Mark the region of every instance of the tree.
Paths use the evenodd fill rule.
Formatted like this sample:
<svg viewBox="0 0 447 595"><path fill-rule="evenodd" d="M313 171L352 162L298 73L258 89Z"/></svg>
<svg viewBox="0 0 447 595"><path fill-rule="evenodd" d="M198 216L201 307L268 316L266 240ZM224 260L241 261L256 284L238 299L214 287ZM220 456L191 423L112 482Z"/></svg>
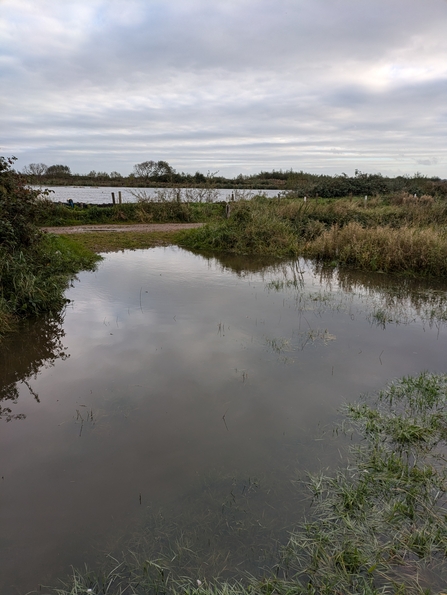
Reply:
<svg viewBox="0 0 447 595"><path fill-rule="evenodd" d="M151 160L140 163L134 166L134 173L136 177L144 178L146 181L150 178L158 178L162 176L172 175L176 171L165 161L161 161L156 162Z"/></svg>
<svg viewBox="0 0 447 595"><path fill-rule="evenodd" d="M46 175L51 176L58 177L62 177L71 176L71 171L69 167L70 166L63 165L57 164L59 165L53 165L47 168Z"/></svg>
<svg viewBox="0 0 447 595"><path fill-rule="evenodd" d="M32 163L23 168L23 174L26 175L31 175L40 177L41 176L46 174L48 168L46 164L42 163Z"/></svg>

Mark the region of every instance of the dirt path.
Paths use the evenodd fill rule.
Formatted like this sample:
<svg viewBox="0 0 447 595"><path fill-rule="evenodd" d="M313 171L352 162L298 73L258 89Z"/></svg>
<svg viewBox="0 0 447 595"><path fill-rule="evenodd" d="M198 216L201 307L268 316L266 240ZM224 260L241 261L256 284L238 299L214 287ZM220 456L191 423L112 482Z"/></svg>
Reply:
<svg viewBox="0 0 447 595"><path fill-rule="evenodd" d="M74 234L94 232L160 232L179 231L183 229L191 229L201 227L204 223L160 223L158 224L141 224L119 225L112 225L108 224L100 225L89 225L58 227L41 227L42 230L56 234Z"/></svg>

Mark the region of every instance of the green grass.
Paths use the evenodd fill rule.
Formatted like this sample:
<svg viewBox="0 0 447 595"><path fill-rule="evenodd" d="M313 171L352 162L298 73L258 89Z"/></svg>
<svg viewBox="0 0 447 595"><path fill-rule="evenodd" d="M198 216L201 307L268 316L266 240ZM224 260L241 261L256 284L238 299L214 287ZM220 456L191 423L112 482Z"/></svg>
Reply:
<svg viewBox="0 0 447 595"><path fill-rule="evenodd" d="M178 243L180 236L178 231L158 232L160 231L140 232L106 232L93 232L62 235L62 237L74 241L88 250L95 252L109 252L129 249L133 250L138 249L144 249L162 246L166 246Z"/></svg>
<svg viewBox="0 0 447 595"><path fill-rule="evenodd" d="M0 246L0 337L9 331L14 329L20 320L50 312L57 313L65 304L64 292L70 279L81 269L93 269L99 257L74 240L48 234L43 236L28 248L9 250Z"/></svg>
<svg viewBox="0 0 447 595"><path fill-rule="evenodd" d="M158 223L173 222L182 223L208 221L224 217L224 206L219 203L192 203L178 202L174 200L158 201L140 200L133 203L124 203L120 205L105 207L94 205L87 205L83 208L77 206L71 208L63 204L57 204L49 200L40 200L39 209L35 222L41 226L58 226L115 223Z"/></svg>

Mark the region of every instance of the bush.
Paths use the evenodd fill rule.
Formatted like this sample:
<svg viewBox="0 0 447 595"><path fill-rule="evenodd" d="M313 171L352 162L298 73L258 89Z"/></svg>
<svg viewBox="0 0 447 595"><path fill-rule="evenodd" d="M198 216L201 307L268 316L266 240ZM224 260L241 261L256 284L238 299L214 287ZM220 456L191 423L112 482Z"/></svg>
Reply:
<svg viewBox="0 0 447 595"><path fill-rule="evenodd" d="M69 279L81 268L92 268L99 257L81 247L69 240L44 234L35 224L40 209L39 202L41 193L30 189L25 186L22 178L12 170L13 160L0 157L0 336L12 328L14 322L26 317L39 315L44 312L56 312L66 303L63 294Z"/></svg>

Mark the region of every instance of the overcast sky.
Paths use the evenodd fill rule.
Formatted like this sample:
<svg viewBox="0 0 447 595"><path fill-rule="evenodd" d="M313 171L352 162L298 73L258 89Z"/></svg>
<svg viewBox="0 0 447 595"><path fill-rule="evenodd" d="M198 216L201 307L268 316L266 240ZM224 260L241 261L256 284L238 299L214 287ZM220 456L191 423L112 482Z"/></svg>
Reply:
<svg viewBox="0 0 447 595"><path fill-rule="evenodd" d="M355 169L389 175L422 173L447 178L447 0L0 0L0 154L18 156L17 169L32 162L69 165L73 172L87 173L91 170L130 174L135 163L151 159L168 161L178 172L217 171L227 176L281 168L323 173L353 175Z"/></svg>

